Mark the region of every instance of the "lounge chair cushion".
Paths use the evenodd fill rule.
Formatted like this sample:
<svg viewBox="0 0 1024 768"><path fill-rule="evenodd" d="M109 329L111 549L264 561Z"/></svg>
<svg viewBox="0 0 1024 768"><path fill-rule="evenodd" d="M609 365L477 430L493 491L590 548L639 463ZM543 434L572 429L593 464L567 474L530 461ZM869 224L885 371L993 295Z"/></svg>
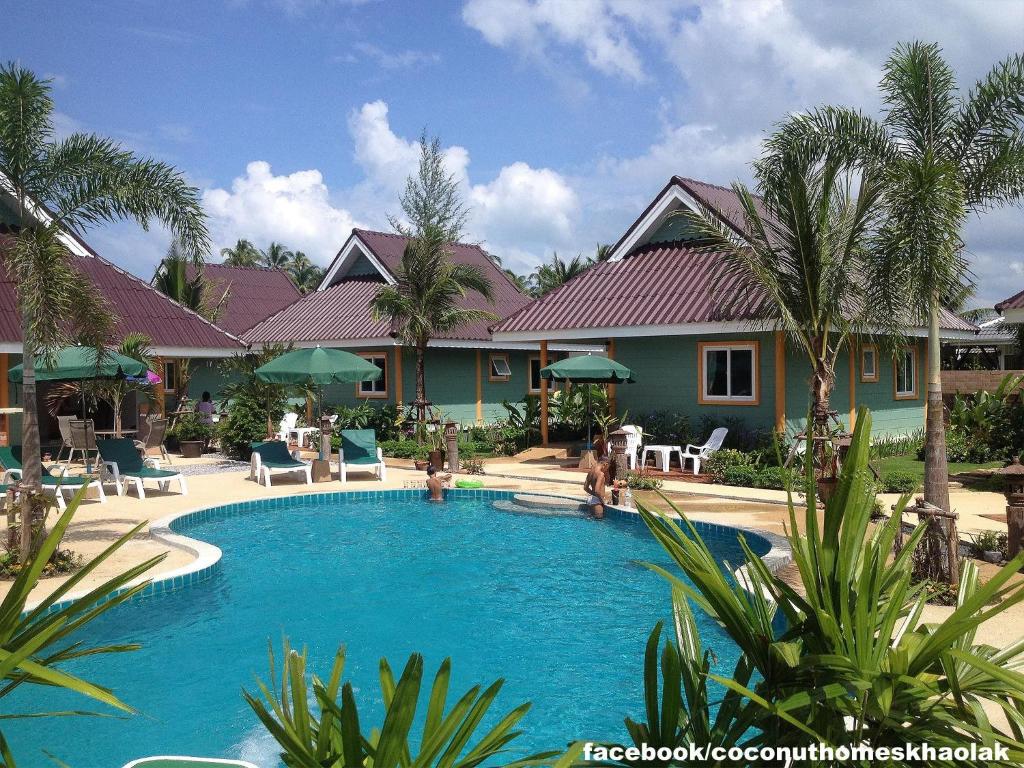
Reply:
<svg viewBox="0 0 1024 768"><path fill-rule="evenodd" d="M377 464L381 461L378 457L375 431L371 429L363 429L359 430L341 430L342 451L345 465L368 465Z"/></svg>
<svg viewBox="0 0 1024 768"><path fill-rule="evenodd" d="M143 473L152 471L145 464L135 445L133 440L125 438L115 438L97 441L99 454L104 462L113 462L117 464L119 474L125 476L143 476ZM169 476L177 475L177 472L171 472Z"/></svg>
<svg viewBox="0 0 1024 768"><path fill-rule="evenodd" d="M275 441L257 442L251 443L252 452L259 455L262 465L273 469L296 468L307 466L305 462L294 459L289 452L285 442L274 440Z"/></svg>

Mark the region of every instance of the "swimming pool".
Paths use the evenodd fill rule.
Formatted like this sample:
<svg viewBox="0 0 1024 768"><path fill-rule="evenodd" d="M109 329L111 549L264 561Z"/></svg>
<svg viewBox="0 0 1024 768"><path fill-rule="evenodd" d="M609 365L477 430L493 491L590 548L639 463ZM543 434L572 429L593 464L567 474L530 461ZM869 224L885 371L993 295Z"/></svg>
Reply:
<svg viewBox="0 0 1024 768"><path fill-rule="evenodd" d="M494 503L512 494L490 491L455 491L443 505L424 501L420 492L392 492L299 496L234 505L178 520L174 530L221 547L224 556L209 578L186 588L130 601L88 628L89 639L102 643L141 642L143 650L76 664L88 678L107 685L144 714L127 718L55 718L21 721L5 728L21 766L53 766L41 749L78 768L117 768L134 758L158 753L240 757L268 767L277 765L276 748L240 696L241 687L254 691L254 676L267 676L267 640L279 648L282 636L309 648L313 668L324 673L339 643L348 646L346 676L354 681L361 711L379 717L377 663L383 655L399 670L413 651L423 652L430 677L445 656L453 657L453 692L502 677L507 680L494 713L504 712L525 700L534 702L516 746L525 750L559 748L574 738L626 739L622 717L642 714L641 667L644 643L654 623L669 616L669 591L663 580L636 562L651 561L668 566L669 560L635 515L613 515L599 522L577 514L532 514L498 509ZM10 710L88 708L83 699L38 689L23 689L7 700ZM719 658L718 671L732 672L737 650L714 623L699 616L703 639ZM737 564L743 560L732 529L704 525L702 531L721 559ZM756 552L770 549L766 540L747 535Z"/></svg>

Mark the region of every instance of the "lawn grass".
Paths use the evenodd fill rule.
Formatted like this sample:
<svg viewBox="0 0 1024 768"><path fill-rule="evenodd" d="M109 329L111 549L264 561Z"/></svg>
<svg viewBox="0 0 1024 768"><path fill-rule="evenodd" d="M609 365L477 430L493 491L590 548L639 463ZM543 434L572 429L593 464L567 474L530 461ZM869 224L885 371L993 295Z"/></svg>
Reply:
<svg viewBox="0 0 1024 768"><path fill-rule="evenodd" d="M883 478L889 473L895 471L911 473L923 484L924 476L924 460L919 460L913 455L887 457L871 462ZM994 469L1003 466L1002 462L994 461L979 464L971 463L950 463L948 467L950 476L963 472L968 472L979 469Z"/></svg>

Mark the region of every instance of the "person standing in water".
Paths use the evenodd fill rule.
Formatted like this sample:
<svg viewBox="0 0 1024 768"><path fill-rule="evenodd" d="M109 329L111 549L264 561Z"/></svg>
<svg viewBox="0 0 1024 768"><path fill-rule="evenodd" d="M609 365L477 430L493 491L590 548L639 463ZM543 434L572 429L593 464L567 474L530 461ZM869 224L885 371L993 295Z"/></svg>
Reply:
<svg viewBox="0 0 1024 768"><path fill-rule="evenodd" d="M450 481L452 475L439 475L435 467L431 465L427 469L427 487L429 491L431 501L444 501L443 488L443 483Z"/></svg>
<svg viewBox="0 0 1024 768"><path fill-rule="evenodd" d="M605 498L608 493L608 485L614 485L614 466L608 461L602 461L593 467L588 473L584 482L584 490L588 495L587 504L591 512L596 519L602 519L604 515Z"/></svg>

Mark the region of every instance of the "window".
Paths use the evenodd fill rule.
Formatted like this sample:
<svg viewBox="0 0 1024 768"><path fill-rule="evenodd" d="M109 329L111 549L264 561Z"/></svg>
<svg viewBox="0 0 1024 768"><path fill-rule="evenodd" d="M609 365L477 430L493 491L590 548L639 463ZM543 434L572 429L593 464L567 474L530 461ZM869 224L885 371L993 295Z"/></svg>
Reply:
<svg viewBox="0 0 1024 768"><path fill-rule="evenodd" d="M755 405L759 402L757 385L758 371L758 342L698 343L698 367L700 375L699 403L706 404L715 403L745 405Z"/></svg>
<svg viewBox="0 0 1024 768"><path fill-rule="evenodd" d="M508 355L504 353L499 354L493 354L489 355L488 371L489 371L489 381L497 381L504 382L509 380L511 376Z"/></svg>
<svg viewBox="0 0 1024 768"><path fill-rule="evenodd" d="M164 371L163 380L165 392L174 393L176 389L178 366L176 360L164 361Z"/></svg>
<svg viewBox="0 0 1024 768"><path fill-rule="evenodd" d="M528 393L539 393L541 389L541 377L540 372L541 368L539 356L533 356L529 358L529 369L528 374L529 378L528 385Z"/></svg>
<svg viewBox="0 0 1024 768"><path fill-rule="evenodd" d="M895 399L917 399L917 347L911 347L897 354L896 366L894 366L895 390Z"/></svg>
<svg viewBox="0 0 1024 768"><path fill-rule="evenodd" d="M872 344L862 345L861 352L861 365L860 378L861 382L877 382L879 379L877 356L877 347Z"/></svg>
<svg viewBox="0 0 1024 768"><path fill-rule="evenodd" d="M388 398L388 380L387 357L386 352L370 352L368 353L360 353L361 356L382 370L382 374L380 378L374 381L366 381L358 382L356 393L357 397L372 398Z"/></svg>

